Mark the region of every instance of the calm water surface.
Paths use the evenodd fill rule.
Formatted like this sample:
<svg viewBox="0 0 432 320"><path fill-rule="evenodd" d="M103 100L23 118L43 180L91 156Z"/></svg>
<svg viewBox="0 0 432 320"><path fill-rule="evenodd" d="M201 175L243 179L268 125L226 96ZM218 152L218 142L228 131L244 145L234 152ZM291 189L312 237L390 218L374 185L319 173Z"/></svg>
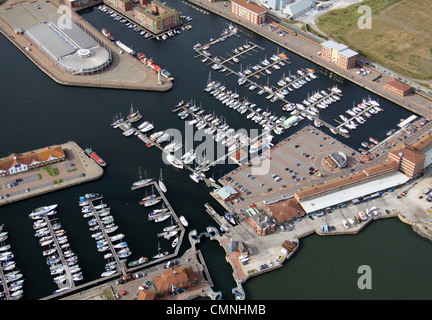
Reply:
<svg viewBox="0 0 432 320"><path fill-rule="evenodd" d="M110 127L114 114L121 112L124 116L128 113L131 103L141 111L144 119L155 122L156 129L176 128L184 133L185 123L170 111L179 100L194 100L210 112L224 116L232 128L260 128L237 112L222 105L204 91L210 68L194 57L193 45L198 42L204 43L211 37L217 37L228 24L225 20L212 14L203 14L182 2L170 0L168 4L193 17L193 29L162 42L149 41L98 10L88 10L81 15L98 29L106 28L119 40L145 54L174 75L175 83L173 90L163 93L69 87L58 85L46 76L3 37L0 37L1 56L0 63L1 102L0 107L2 118L0 148L2 158L13 152L23 152L48 145L74 140L82 147L90 146L97 150L108 163L103 177L96 181L2 207L0 207L0 222L5 224L17 265L25 276L24 299L38 299L50 294L56 289L28 217L30 210L43 205L59 203L58 218L66 230L71 248L77 253L85 281L96 280L104 270L103 254L99 253L77 202L80 195L90 192L98 192L104 195L104 202L111 206L113 215L133 253L129 260L156 254L159 228L147 220L147 210L137 205L144 191L130 191L130 184L136 180L139 166L150 177L158 178L161 167L168 190L167 197L177 214L186 216L190 224L189 230L196 229L200 232L214 223L204 210L204 203L209 202L219 211L223 211L208 194L209 189L190 180L189 173L163 164L159 149L147 149L142 142L134 137L125 137ZM409 227L394 219L372 223L357 236L321 237L314 235L302 240L299 251L283 268L251 280L245 286L248 299L380 299L431 298L429 268L432 262L430 243L415 235ZM350 82L338 83L324 75L289 95L292 102L299 102L316 90L326 89L336 84L343 90L344 98L321 113L322 118L330 122L364 97L379 98ZM386 111L373 117L357 130L351 139L340 140L356 149L372 135L379 140L403 118L410 116L409 112L381 98L380 103ZM215 284L215 290L223 292L223 299L232 299L231 289L234 285L231 267L225 262L223 249L215 242L204 240L200 246ZM213 54L221 56L248 40L266 48L242 62L243 68L270 56L278 50L278 46L256 35L241 29L240 38L233 37L211 49ZM279 115L283 114L278 103L272 105L262 97L238 86L236 77L213 72L211 78L224 82L226 86ZM276 84L283 72L287 74L301 68L319 68L313 63L287 52L293 64L269 76L270 83ZM364 264L371 266L373 273L373 290L362 291L357 288L357 267ZM212 168L208 175L216 179L235 168L227 164ZM307 124L306 120L277 139L282 139ZM161 241L162 250L171 250L169 241ZM181 246L180 255L190 246L187 242ZM266 84L268 78L260 78L261 84Z"/></svg>

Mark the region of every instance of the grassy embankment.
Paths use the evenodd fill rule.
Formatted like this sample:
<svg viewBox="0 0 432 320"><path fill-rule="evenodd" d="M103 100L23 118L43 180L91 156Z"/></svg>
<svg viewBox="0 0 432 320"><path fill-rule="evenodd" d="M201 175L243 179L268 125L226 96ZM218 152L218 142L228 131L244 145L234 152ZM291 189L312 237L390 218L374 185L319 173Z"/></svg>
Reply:
<svg viewBox="0 0 432 320"><path fill-rule="evenodd" d="M397 72L416 79L432 80L432 26L432 7L429 1L421 0L366 0L362 2L343 9L333 10L319 17L317 23L319 28L325 32L333 39L346 45L372 60ZM359 5L369 5L372 10L372 22L371 29L360 29L357 23L362 14L357 12Z"/></svg>

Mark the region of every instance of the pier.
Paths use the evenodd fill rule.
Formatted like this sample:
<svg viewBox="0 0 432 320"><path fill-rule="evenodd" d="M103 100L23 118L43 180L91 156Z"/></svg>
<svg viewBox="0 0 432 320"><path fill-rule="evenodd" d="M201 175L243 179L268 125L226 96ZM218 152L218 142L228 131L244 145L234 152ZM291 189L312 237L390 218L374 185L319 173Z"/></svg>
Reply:
<svg viewBox="0 0 432 320"><path fill-rule="evenodd" d="M146 265L157 263L163 260L168 259L177 255L179 249L182 243L185 231L185 228L181 222L179 218L170 204L164 193L160 188L156 181L152 181L150 182L134 188L133 190L137 190L151 186L156 189L159 195L160 196L154 199L161 199L164 207L168 209L167 212L161 213L160 215L156 215L149 217L150 222L151 221L162 215L168 214L174 219L177 224L177 227L170 231L180 231L178 238L178 243L175 248L175 253L167 255L161 258L155 259L150 263L146 263ZM162 238L166 233L158 233L157 236Z"/></svg>
<svg viewBox="0 0 432 320"><path fill-rule="evenodd" d="M51 275L55 276L54 281L60 288L55 292L60 292L66 290L76 288L75 281L82 280L82 275L81 270L78 264L78 259L72 251L67 239L66 232L56 218L51 219L49 218L56 215L57 211L53 209L31 218L35 219L32 227L36 230L35 237L40 238L39 242L42 247L47 246L48 249L44 250L43 255L47 257L47 263L50 267Z"/></svg>
<svg viewBox="0 0 432 320"><path fill-rule="evenodd" d="M109 220L103 220L103 216L101 214L105 207L103 206L100 211L97 204L95 207L94 202L96 201L100 201L102 205L102 197L97 197L88 201L91 208L91 212L93 212L92 218L96 219L97 226L99 226L96 231L102 233L103 238L108 246L112 258L114 259L117 271L118 272L124 275L127 273L127 270L124 263L119 259L119 253L115 249L113 242L112 237L108 235L106 221L114 221L114 217ZM108 214L110 213L108 208ZM98 241L99 244L99 240Z"/></svg>

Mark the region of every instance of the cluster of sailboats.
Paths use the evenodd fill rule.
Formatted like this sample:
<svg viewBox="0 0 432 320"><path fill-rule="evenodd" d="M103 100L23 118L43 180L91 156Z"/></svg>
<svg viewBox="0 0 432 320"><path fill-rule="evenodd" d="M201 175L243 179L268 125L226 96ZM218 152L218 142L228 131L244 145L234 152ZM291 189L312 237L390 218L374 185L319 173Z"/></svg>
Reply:
<svg viewBox="0 0 432 320"><path fill-rule="evenodd" d="M104 254L104 258L108 261L105 266L105 271L101 273L101 277L107 277L117 272L117 263L114 254L122 261L126 261L127 259L132 253L127 244L123 239L125 235L121 233L119 233L112 235L119 227L114 223L114 218L110 213L110 207L101 201L99 204L95 205L93 203L96 199L100 199L100 195L99 197L86 200L85 197L80 197L79 205L81 206L81 210L84 218L89 218L88 222L89 230L93 232L91 237L95 239L98 252L103 252L111 251Z"/></svg>
<svg viewBox="0 0 432 320"><path fill-rule="evenodd" d="M226 89L226 87L219 82L215 81L209 82L204 90L212 95L223 104L224 104L230 108L236 110L241 114L248 112L250 113L245 117L259 124L263 127L264 130L273 130L277 134L283 134L284 129L281 125L286 118L286 116L278 117L267 110L266 112L260 108L255 108L257 105L245 99L239 99L239 95L235 92ZM245 141L246 144L249 141Z"/></svg>
<svg viewBox="0 0 432 320"><path fill-rule="evenodd" d="M265 98L271 102L275 102L279 99L284 100L288 94L296 89L300 89L304 85L310 81L317 78L316 77L312 69L304 70L300 69L294 74L290 74L287 76L284 74L278 82L279 88L275 88L269 85L269 79L267 79L267 84L261 87L254 82L251 82L249 79L250 84L248 88L251 92L259 88L258 95L266 94ZM246 78L241 76L238 80L238 84L242 85L246 82Z"/></svg>
<svg viewBox="0 0 432 320"><path fill-rule="evenodd" d="M259 63L253 66L249 66L244 70L240 70L238 74L239 74L240 78L238 80L240 85L244 84L247 76L249 76L254 73L254 77L260 78L260 74L265 73L269 75L272 74L270 67L278 71L281 67L286 65L286 63L290 63L287 56L283 53L281 54L274 54L269 58L274 62L270 62L265 56L265 59ZM235 51L238 49L233 49L235 53L240 53Z"/></svg>
<svg viewBox="0 0 432 320"><path fill-rule="evenodd" d="M369 99L363 98L361 103L357 104L357 105L345 111L350 116L348 117L342 114L338 116L343 121L341 126L339 128L340 132L348 133L348 129L351 130L355 130L358 125L365 123L368 118L371 118L371 116L380 112L384 110L380 106L379 102L369 97Z"/></svg>
<svg viewBox="0 0 432 320"><path fill-rule="evenodd" d="M144 206L145 207L149 207L154 205L158 203L163 199L159 196L157 196L154 191L154 185L151 186L152 190L152 192L149 196L146 189L145 194L145 195L139 203L139 204ZM158 181L158 185L162 192L167 192L167 189L163 181L162 172L162 168L160 171L160 176ZM151 179L145 179L143 180L139 180L138 182L142 181L146 183L143 185L145 185L153 180Z"/></svg>
<svg viewBox="0 0 432 320"><path fill-rule="evenodd" d="M29 218L35 220L33 224L33 229L36 230L35 237L39 238L40 245L45 248L42 255L46 257L46 262L50 269L50 274L54 276L53 281L59 286L59 290L72 287L70 281L79 281L83 279L82 272L78 262L78 258L75 253L71 250L67 239L66 232L62 227L60 223L55 216L58 213L56 212L57 204L41 207L34 210L29 214ZM57 289L54 293L58 293Z"/></svg>
<svg viewBox="0 0 432 320"><path fill-rule="evenodd" d="M10 244L6 244L5 240L9 239L8 238L8 232L4 230L4 226L2 223L0 226L0 268L1 272L0 281L3 290L0 290L0 300L18 300L22 298L23 294L23 289L22 291L24 281L23 276L19 269L16 266L16 262L12 259L14 259L14 254L10 251L11 247Z"/></svg>
<svg viewBox="0 0 432 320"><path fill-rule="evenodd" d="M325 109L331 104L340 100L340 96L342 95L341 90L335 86L329 89L329 93L325 90L320 90L313 93L309 96L300 103L290 103L283 105L282 110L289 112L293 116L295 115L302 118L308 118L309 120L314 122L315 126L319 127L322 125L322 121L318 117L320 110L318 109Z"/></svg>
<svg viewBox="0 0 432 320"><path fill-rule="evenodd" d="M173 248L177 246L179 239L177 235L178 233L178 225L173 223L172 214L168 209L163 206L161 208L155 209L148 214L149 220L153 220L154 222L159 223L165 221L171 217L171 224L163 229L163 232L158 234L158 236L163 237L168 240L173 237L175 237L171 244ZM180 216L179 219L181 223L184 227L188 227L188 222L184 216Z"/></svg>

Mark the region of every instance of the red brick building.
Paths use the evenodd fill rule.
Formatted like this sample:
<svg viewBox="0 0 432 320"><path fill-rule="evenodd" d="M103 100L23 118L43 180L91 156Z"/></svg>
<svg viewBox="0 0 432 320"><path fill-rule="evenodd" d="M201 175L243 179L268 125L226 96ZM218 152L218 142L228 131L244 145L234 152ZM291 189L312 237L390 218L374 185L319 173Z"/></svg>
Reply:
<svg viewBox="0 0 432 320"><path fill-rule="evenodd" d="M339 67L346 69L349 69L355 67L356 61L356 57L358 53L350 49L344 44L337 43L331 40L321 43L321 58L329 62L333 63Z"/></svg>
<svg viewBox="0 0 432 320"><path fill-rule="evenodd" d="M257 206L253 206L245 211L248 217L247 223L258 235L263 236L268 234L274 232L276 228L276 224L264 213L259 211L256 207Z"/></svg>
<svg viewBox="0 0 432 320"><path fill-rule="evenodd" d="M178 11L167 6L159 1L155 0L148 5L146 3L146 7L142 6L138 6L134 8L135 18L144 25L148 29L155 33L159 33L168 30L181 24L180 15ZM146 1L141 1L142 4Z"/></svg>
<svg viewBox="0 0 432 320"><path fill-rule="evenodd" d="M180 267L170 268L165 271L159 276L152 278L153 282L156 293L159 296L175 292L180 289L191 287L197 284L198 280L192 268L193 267Z"/></svg>
<svg viewBox="0 0 432 320"><path fill-rule="evenodd" d="M425 160L426 156L420 152L414 147L406 144L402 143L389 152L388 157L388 161L396 161L399 165L399 170L411 179L417 176L423 172Z"/></svg>
<svg viewBox="0 0 432 320"><path fill-rule="evenodd" d="M231 0L231 8L232 12L241 18L253 23L258 24L264 23L266 19L266 13L267 9L258 5L250 0Z"/></svg>
<svg viewBox="0 0 432 320"><path fill-rule="evenodd" d="M404 96L413 91L412 87L407 84L406 84L395 79L391 79L386 83L385 88L392 92L397 94L401 96Z"/></svg>

